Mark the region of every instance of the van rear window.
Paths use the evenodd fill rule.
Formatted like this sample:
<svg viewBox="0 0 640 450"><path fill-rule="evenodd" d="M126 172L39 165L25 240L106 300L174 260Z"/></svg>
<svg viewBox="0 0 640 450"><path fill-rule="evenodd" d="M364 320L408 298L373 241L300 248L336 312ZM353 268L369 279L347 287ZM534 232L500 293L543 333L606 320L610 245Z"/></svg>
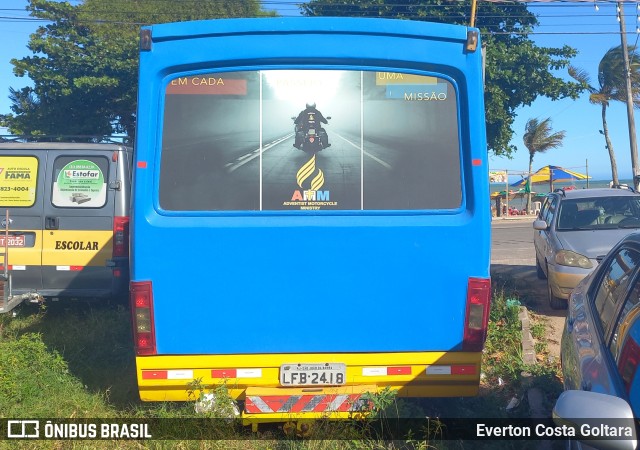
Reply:
<svg viewBox="0 0 640 450"><path fill-rule="evenodd" d="M30 207L34 205L36 197L37 178L39 162L37 157L33 156L0 156L0 207Z"/></svg>
<svg viewBox="0 0 640 450"><path fill-rule="evenodd" d="M160 207L166 210L229 211L284 210L429 210L459 208L462 201L462 191L457 99L454 84L443 78L403 73L335 70L269 70L200 74L173 78L166 84L160 168Z"/></svg>
<svg viewBox="0 0 640 450"><path fill-rule="evenodd" d="M100 208L106 204L107 194L107 186L109 162L106 157L82 156L78 155L77 157L61 156L55 159L54 166L52 196L52 204L57 207L76 208Z"/></svg>

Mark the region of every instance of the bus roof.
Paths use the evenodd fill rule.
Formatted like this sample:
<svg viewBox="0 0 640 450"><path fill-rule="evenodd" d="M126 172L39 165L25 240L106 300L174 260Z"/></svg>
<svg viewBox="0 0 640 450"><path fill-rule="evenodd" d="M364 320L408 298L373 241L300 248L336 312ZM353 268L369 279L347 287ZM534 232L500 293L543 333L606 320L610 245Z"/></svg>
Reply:
<svg viewBox="0 0 640 450"><path fill-rule="evenodd" d="M264 18L208 20L154 25L142 28L152 28L152 37L154 41L170 40L174 39L238 35L261 34L300 33L311 34L316 33L325 34L338 33L342 34L385 35L466 41L467 37L467 31L472 29L465 26L392 19L352 18L314 17L310 18Z"/></svg>

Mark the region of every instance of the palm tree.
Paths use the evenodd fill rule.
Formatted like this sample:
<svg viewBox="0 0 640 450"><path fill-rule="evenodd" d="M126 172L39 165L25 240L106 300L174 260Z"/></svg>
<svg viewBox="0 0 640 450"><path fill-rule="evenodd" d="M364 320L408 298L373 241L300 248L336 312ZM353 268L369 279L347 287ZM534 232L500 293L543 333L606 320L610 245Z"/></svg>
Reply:
<svg viewBox="0 0 640 450"><path fill-rule="evenodd" d="M530 211L531 198L530 181L532 170L533 160L536 153L543 153L550 149L561 146L565 135L565 131L553 132L551 125L551 119L547 118L540 122L537 118L532 118L527 121L525 128L525 133L523 137L524 144L529 152L529 176L527 184L529 191L527 198L526 211Z"/></svg>
<svg viewBox="0 0 640 450"><path fill-rule="evenodd" d="M622 45L611 48L607 51L600 62L598 69L598 82L599 88L592 86L587 73L583 70L573 66L569 66L569 74L575 79L583 84L590 94L588 98L590 102L601 106L603 128L600 132L604 135L606 146L610 158L613 184L619 184L615 154L610 138L606 115L610 100L626 102L626 83ZM633 101L636 107L640 106L640 55L636 50L636 46L627 46L630 62L630 71Z"/></svg>

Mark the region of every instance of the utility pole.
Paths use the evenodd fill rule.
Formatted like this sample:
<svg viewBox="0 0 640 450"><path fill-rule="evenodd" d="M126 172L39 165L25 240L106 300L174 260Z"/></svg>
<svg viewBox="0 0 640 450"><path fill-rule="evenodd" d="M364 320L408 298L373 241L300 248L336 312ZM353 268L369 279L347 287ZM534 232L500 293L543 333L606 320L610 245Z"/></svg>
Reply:
<svg viewBox="0 0 640 450"><path fill-rule="evenodd" d="M633 91L632 92L630 65L628 53L624 12L624 6L622 1L617 1L618 17L620 24L621 43L625 73L626 89L626 100L628 124L633 178L634 189L638 191L640 184L640 169L638 166L638 155L634 114Z"/></svg>
<svg viewBox="0 0 640 450"><path fill-rule="evenodd" d="M477 0L472 0L471 10L470 27L475 27L476 14L477 8Z"/></svg>

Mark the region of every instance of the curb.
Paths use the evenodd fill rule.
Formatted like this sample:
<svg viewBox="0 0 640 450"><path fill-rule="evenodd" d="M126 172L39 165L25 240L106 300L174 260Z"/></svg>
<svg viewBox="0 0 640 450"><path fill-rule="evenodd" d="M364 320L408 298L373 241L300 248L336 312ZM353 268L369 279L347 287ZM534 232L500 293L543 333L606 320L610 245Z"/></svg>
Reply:
<svg viewBox="0 0 640 450"><path fill-rule="evenodd" d="M522 330L521 329L522 337L522 359L525 364L532 365L537 363L534 342L530 329L530 321L527 308L520 305L518 318L520 318Z"/></svg>

